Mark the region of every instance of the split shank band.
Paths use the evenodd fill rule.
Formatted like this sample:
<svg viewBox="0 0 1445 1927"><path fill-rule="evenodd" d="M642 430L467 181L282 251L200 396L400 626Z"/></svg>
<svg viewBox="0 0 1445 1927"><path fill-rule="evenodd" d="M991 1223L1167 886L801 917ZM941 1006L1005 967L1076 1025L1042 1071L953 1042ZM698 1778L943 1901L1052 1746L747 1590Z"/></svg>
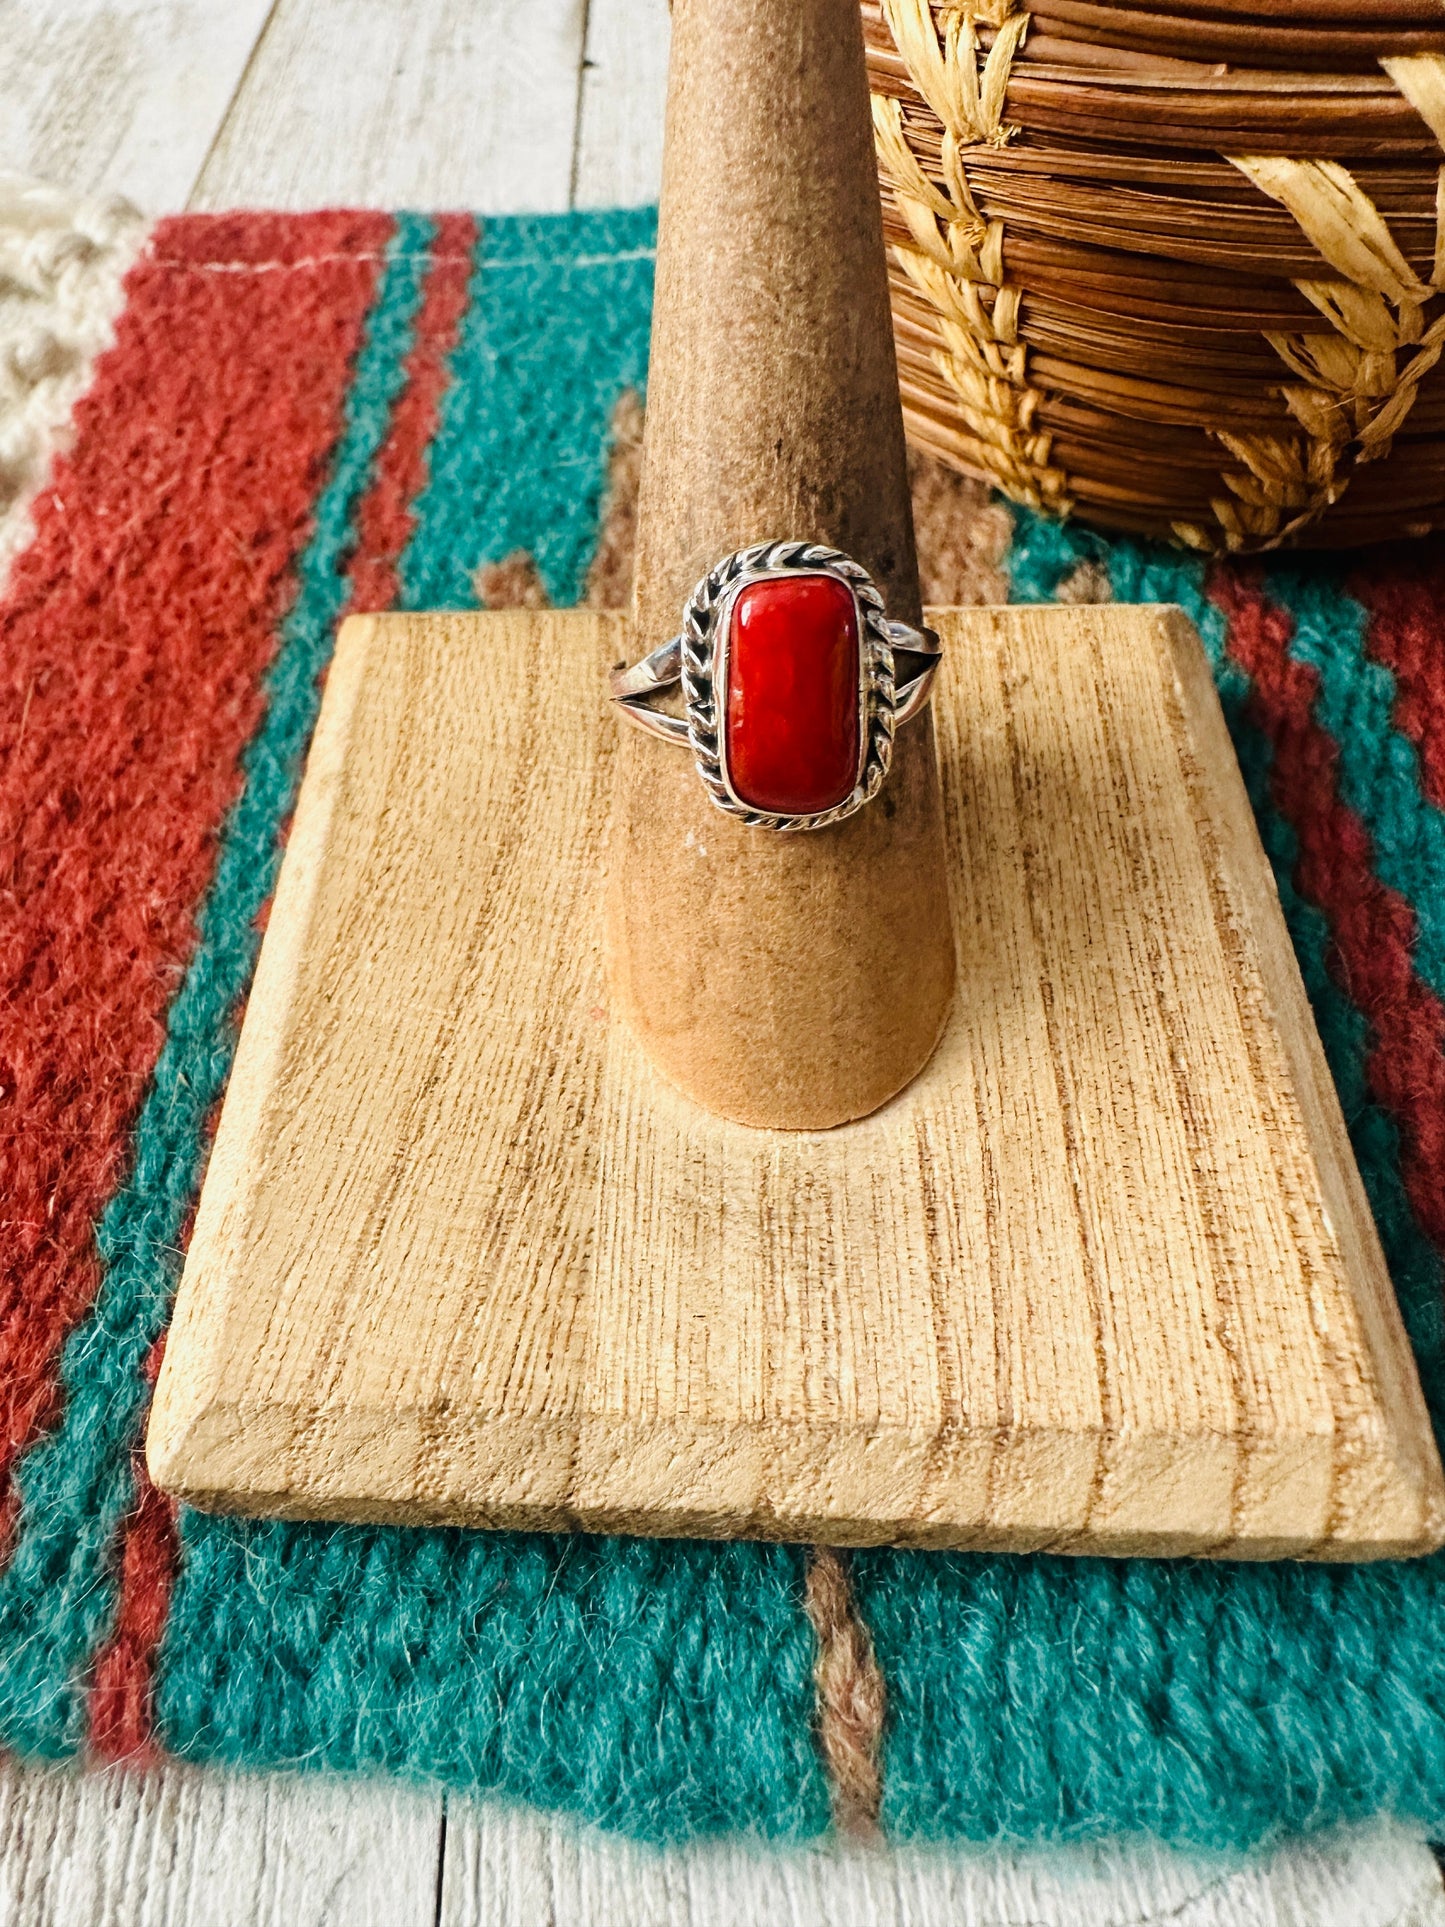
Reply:
<svg viewBox="0 0 1445 1927"><path fill-rule="evenodd" d="M635 664L611 671L610 694L630 723L666 742L691 749L700 779L716 806L758 828L789 832L822 828L851 816L878 793L891 762L894 731L926 707L939 664L940 642L935 632L888 619L881 594L865 569L843 553L819 544L776 541L751 545L723 559L698 582L686 604L682 631ZM652 698L681 683L687 714L678 716L652 706Z"/></svg>

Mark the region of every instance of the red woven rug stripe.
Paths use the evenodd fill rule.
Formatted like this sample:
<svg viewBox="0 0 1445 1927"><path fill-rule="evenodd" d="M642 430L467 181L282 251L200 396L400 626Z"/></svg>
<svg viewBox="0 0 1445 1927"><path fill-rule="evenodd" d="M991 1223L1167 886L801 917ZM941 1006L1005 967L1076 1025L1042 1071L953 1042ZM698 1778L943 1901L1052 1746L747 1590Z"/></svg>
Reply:
<svg viewBox="0 0 1445 1927"><path fill-rule="evenodd" d="M6 1110L0 1169L11 1218L0 1261L0 1492L7 1496L14 1460L53 1419L56 1353L98 1287L93 1225L120 1178L134 1118L162 1042L165 1011L194 940L194 910L210 877L217 829L237 790L237 760L258 719L258 690L340 408L390 216L327 213L308 221L259 222L248 233L254 258L281 261L301 249L324 258L308 275L229 272L239 238L231 218L162 224L129 278L117 339L77 411L75 447L34 506L35 538L15 561L0 618L0 833L8 901L0 937L0 1076Z"/></svg>
<svg viewBox="0 0 1445 1927"><path fill-rule="evenodd" d="M1421 789L1436 808L1445 810L1445 566L1432 547L1428 560L1415 551L1406 559L1393 556L1388 569L1361 570L1352 577L1349 590L1371 615L1365 644L1371 657L1391 670L1398 684L1393 722L1419 752Z"/></svg>
<svg viewBox="0 0 1445 1927"><path fill-rule="evenodd" d="M1412 968L1415 916L1406 900L1373 874L1370 836L1358 816L1342 802L1337 788L1338 745L1313 716L1318 680L1315 670L1288 655L1292 620L1256 586L1220 570L1210 592L1229 619L1228 652L1253 678L1248 719L1265 733L1273 749L1272 800L1299 840L1296 887L1328 917L1333 943L1332 972L1370 1023L1373 1042L1364 1067L1371 1092L1401 1128L1401 1174L1416 1217L1438 1249L1445 1249L1445 1008Z"/></svg>
<svg viewBox="0 0 1445 1927"><path fill-rule="evenodd" d="M405 363L405 386L397 399L371 482L356 512L357 545L348 567L348 610L384 610L396 602L398 560L413 530L412 505L426 482L426 459L448 373L448 363L466 307L478 223L468 214L438 217L414 341ZM137 1504L123 1530L119 1597L115 1633L97 1660L89 1704L90 1738L93 1753L107 1759L144 1757L153 1751L152 1686L156 1656L164 1631L179 1555L173 1503L155 1490L137 1453ZM148 1374L153 1383L163 1345L157 1347Z"/></svg>
<svg viewBox="0 0 1445 1927"><path fill-rule="evenodd" d="M121 1542L119 1596L115 1629L110 1640L97 1657L87 1712L91 1750L99 1759L143 1761L156 1753L153 1734L153 1673L155 1657L167 1621L179 1554L174 1502L152 1485L140 1452L136 1456L136 1505L125 1525ZM146 1378L153 1388L165 1347L162 1340L147 1362Z"/></svg>

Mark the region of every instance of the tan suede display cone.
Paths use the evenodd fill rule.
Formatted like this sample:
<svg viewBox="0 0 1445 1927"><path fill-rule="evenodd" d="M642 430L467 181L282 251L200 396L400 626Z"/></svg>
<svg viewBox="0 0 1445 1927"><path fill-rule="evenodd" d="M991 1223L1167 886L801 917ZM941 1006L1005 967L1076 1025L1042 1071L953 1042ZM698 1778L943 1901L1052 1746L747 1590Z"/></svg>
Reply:
<svg viewBox="0 0 1445 1927"><path fill-rule="evenodd" d="M895 618L917 621L919 597L859 15L853 0L676 0L634 600L636 654L677 632L686 595L714 561L750 542L787 537L824 541L849 553L873 573ZM664 1074L710 1110L755 1126L822 1129L873 1112L925 1064L941 1032L955 982L932 722L926 715L900 729L891 776L875 802L834 828L791 836L750 828L712 805L688 753L630 730L621 719L608 908L608 955L614 993L647 1052Z"/></svg>

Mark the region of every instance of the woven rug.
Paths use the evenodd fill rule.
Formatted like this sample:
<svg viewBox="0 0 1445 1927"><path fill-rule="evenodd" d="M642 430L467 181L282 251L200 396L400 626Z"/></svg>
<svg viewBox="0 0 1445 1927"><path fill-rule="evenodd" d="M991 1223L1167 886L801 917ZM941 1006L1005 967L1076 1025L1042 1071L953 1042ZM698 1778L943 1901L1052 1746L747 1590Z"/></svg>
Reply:
<svg viewBox="0 0 1445 1927"><path fill-rule="evenodd" d="M184 1246L336 624L348 609L621 598L649 320L653 219L647 211L504 220L336 212L178 217L148 229L125 211L14 193L0 204L0 698L0 1078L5 1236L0 1251L1 1741L22 1755L121 1757L158 1749L199 1761L395 1772L503 1793L654 1839L736 1831L789 1839L875 1823L897 1837L1041 1840L1141 1831L1175 1843L1226 1847L1378 1813L1445 1828L1445 1561L1350 1569L861 1552L848 1561L795 1548L241 1523L175 1510L148 1486L137 1451ZM1203 633L1437 1422L1445 1415L1440 1273L1445 1233L1445 558L1440 548L1236 569L1011 514L956 478L920 466L915 489L930 597L1178 601Z"/></svg>

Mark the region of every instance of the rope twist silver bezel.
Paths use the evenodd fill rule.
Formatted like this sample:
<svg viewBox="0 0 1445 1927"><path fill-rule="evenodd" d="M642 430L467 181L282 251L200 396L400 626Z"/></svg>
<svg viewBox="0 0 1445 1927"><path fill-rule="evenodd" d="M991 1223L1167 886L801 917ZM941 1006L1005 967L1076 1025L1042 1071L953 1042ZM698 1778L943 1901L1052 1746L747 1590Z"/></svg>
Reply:
<svg viewBox="0 0 1445 1927"><path fill-rule="evenodd" d="M688 735L701 779L716 807L754 827L789 833L825 828L853 814L876 795L891 765L895 719L894 651L883 600L867 571L845 554L824 545L786 540L752 545L725 558L701 579L687 602L682 635L681 681L687 709ZM722 606L754 580L787 573L816 573L824 571L845 580L854 592L862 621L860 637L866 695L862 772L849 796L826 811L798 815L758 811L744 804L729 791L722 770L714 672L716 631Z"/></svg>
<svg viewBox="0 0 1445 1927"><path fill-rule="evenodd" d="M881 593L866 570L848 555L827 545L793 539L752 544L722 559L695 585L684 610L683 631L634 664L611 672L611 694L631 723L667 742L690 747L705 790L716 807L755 828L787 833L825 828L854 814L877 795L891 766L895 730L927 706L937 665L939 642L935 633L888 619ZM764 811L747 804L728 784L719 711L719 637L727 637L733 602L749 584L795 574L830 574L851 590L859 619L859 774L848 796L824 811L798 815ZM896 650L932 659L900 691L896 683ZM680 681L685 704L685 718L652 706L651 697Z"/></svg>

